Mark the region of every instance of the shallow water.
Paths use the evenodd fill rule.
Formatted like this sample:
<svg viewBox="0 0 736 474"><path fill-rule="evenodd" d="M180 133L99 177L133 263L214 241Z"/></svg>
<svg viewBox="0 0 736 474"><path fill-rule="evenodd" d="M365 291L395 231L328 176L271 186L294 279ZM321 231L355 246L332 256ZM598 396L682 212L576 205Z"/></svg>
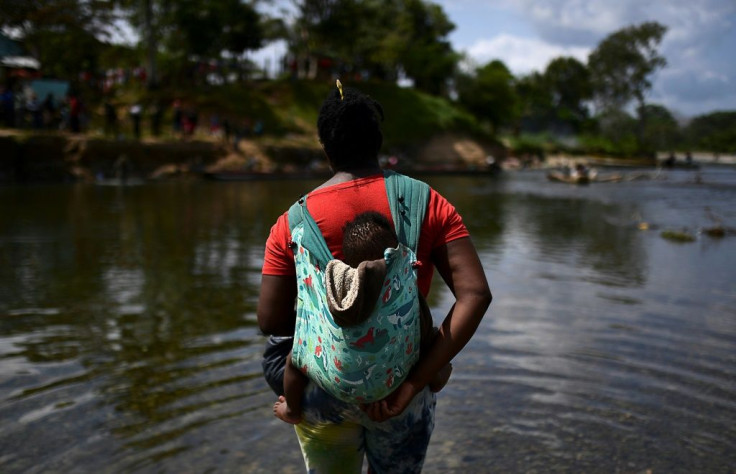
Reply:
<svg viewBox="0 0 736 474"><path fill-rule="evenodd" d="M471 231L494 292L494 302L473 340L456 359L452 381L439 396L437 422L424 472L734 472L736 462L736 234L714 239L699 231L719 223L736 228L736 168L711 167L698 174L690 171L663 172L657 179L576 187L547 181L542 172L522 172L498 178L430 178L426 179L457 206ZM5 187L0 189L0 472L303 472L299 451L291 428L270 415L274 397L261 377L260 356L264 340L254 322L264 240L278 213L316 182L178 182L116 188L84 185ZM451 296L436 277L429 302L437 322L452 303ZM695 242L681 243L661 238L661 230L684 230L695 235ZM650 230L638 230L640 221L649 224Z"/></svg>

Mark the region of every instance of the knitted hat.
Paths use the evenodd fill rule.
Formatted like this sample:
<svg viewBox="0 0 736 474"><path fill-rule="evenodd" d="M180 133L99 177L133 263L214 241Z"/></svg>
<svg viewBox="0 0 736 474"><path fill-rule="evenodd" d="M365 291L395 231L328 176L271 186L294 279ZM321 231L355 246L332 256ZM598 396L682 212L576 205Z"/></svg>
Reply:
<svg viewBox="0 0 736 474"><path fill-rule="evenodd" d="M327 265L325 272L325 282L328 307L336 324L341 327L349 327L362 323L370 316L379 297L386 275L387 268L385 259L374 260L361 262L356 269L339 260L331 260Z"/></svg>

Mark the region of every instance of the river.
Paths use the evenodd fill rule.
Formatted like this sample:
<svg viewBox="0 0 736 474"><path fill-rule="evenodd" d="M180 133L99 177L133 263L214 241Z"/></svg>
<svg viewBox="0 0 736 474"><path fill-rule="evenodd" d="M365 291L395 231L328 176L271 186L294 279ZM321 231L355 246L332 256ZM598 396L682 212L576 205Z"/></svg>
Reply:
<svg viewBox="0 0 736 474"><path fill-rule="evenodd" d="M471 231L494 294L494 301L474 338L455 360L452 381L438 396L437 421L424 472L735 472L736 461L736 235L714 238L702 231L717 224L736 228L736 168L712 166L698 172L672 170L647 180L578 186L549 182L541 171L508 173L500 177L428 177L427 181L456 205ZM261 377L260 357L264 341L257 328L255 311L265 237L278 214L316 181L225 182L183 181L124 187L85 185L0 186L0 471L4 473L67 472L248 472L304 472L293 429L271 415L274 396ZM438 323L453 299L437 277L428 302ZM661 236L667 230L690 232L694 242L672 241Z"/></svg>

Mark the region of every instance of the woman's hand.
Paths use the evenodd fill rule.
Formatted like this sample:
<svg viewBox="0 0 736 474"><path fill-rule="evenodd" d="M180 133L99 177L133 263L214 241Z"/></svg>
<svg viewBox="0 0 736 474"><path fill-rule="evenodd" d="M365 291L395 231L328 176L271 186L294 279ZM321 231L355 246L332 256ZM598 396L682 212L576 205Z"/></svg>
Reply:
<svg viewBox="0 0 736 474"><path fill-rule="evenodd" d="M385 398L369 404L362 404L361 408L372 421L381 422L399 415L404 411L414 398L424 387L418 387L411 382L407 380L398 385L400 386Z"/></svg>

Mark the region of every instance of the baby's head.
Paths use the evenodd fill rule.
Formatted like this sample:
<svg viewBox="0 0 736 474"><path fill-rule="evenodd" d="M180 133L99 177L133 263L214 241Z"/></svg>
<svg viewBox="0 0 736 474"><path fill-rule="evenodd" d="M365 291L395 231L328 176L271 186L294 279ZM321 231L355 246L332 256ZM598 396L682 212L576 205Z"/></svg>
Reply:
<svg viewBox="0 0 736 474"><path fill-rule="evenodd" d="M357 267L362 261L379 259L383 258L385 249L398 247L398 239L392 225L385 216L376 212L366 212L359 215L353 220L347 223L343 229L343 243L342 247L344 258L344 262L353 267Z"/></svg>

